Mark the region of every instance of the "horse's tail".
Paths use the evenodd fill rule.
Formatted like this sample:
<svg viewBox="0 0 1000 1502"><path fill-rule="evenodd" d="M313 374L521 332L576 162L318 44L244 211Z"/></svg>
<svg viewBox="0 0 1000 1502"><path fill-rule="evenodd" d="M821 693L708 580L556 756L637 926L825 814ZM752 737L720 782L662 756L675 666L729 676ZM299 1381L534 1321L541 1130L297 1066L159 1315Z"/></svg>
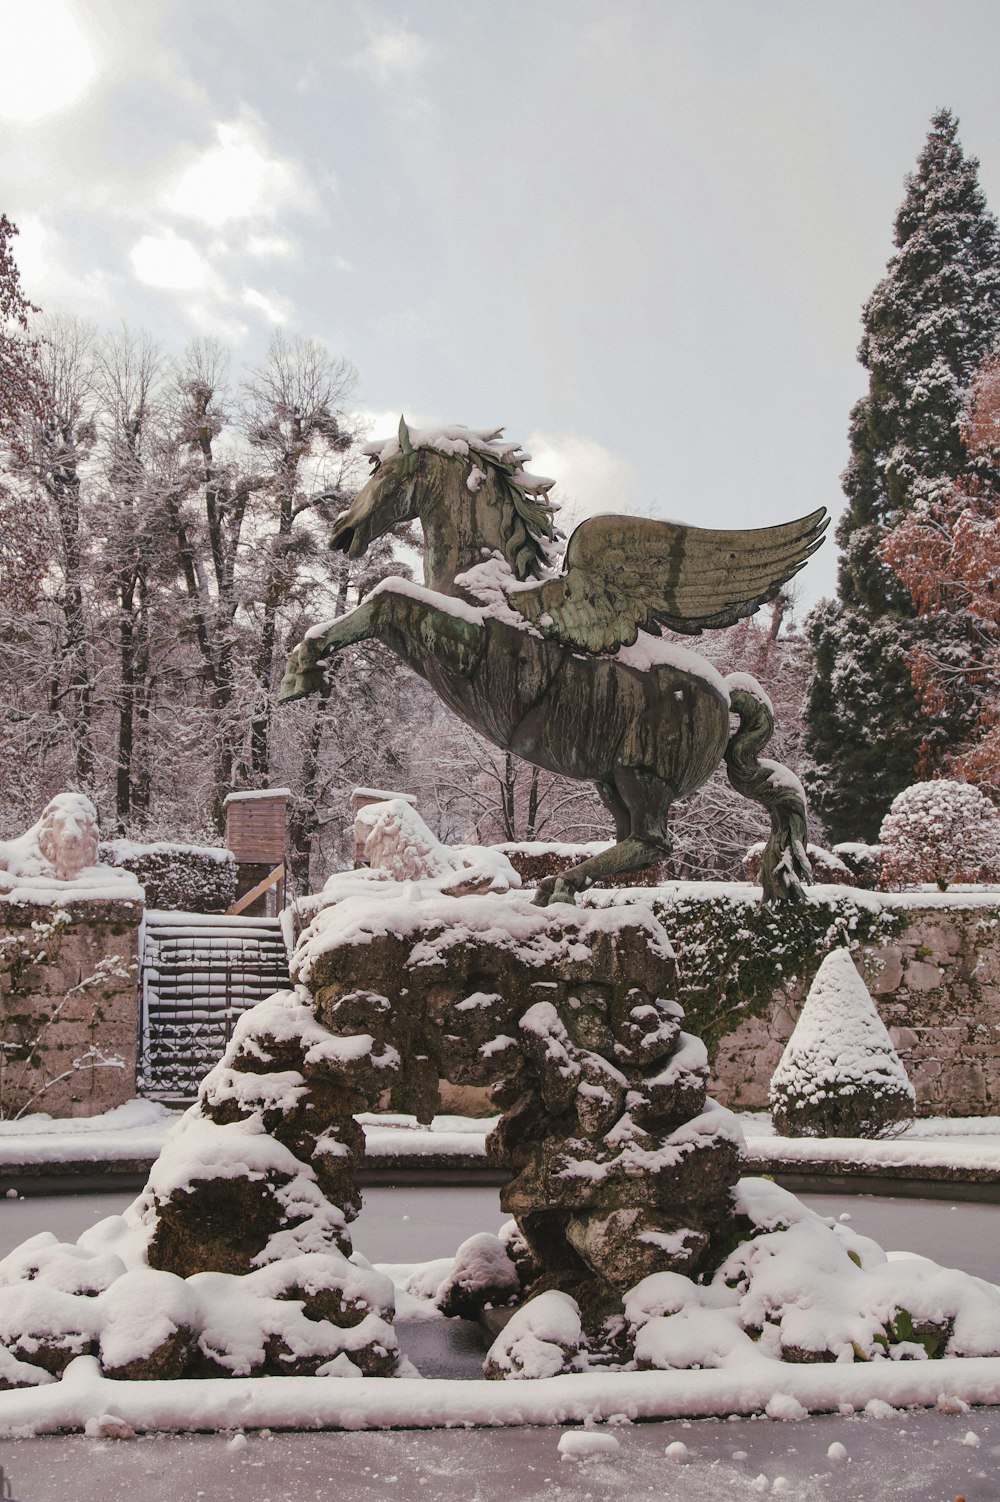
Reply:
<svg viewBox="0 0 1000 1502"><path fill-rule="evenodd" d="M749 675L735 673L727 678L732 711L738 715L740 724L730 738L724 755L729 782L737 792L765 806L771 817L771 834L764 849L761 872L764 899L766 903L804 899L802 883L811 881L811 870L807 854L807 813L804 793L798 778L785 766L757 755L770 740L775 725L771 703L759 684Z"/></svg>

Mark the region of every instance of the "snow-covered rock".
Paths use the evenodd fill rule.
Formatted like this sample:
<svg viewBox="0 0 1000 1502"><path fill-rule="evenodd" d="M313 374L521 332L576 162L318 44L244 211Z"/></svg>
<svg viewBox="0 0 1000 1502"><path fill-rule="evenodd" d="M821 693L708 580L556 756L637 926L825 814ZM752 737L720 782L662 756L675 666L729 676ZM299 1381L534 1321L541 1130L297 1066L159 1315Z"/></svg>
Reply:
<svg viewBox="0 0 1000 1502"><path fill-rule="evenodd" d="M538 1379L573 1370L574 1359L579 1355L583 1340L579 1306L571 1296L557 1290L548 1290L531 1299L515 1313L489 1350L484 1365L484 1375L491 1379L514 1378Z"/></svg>

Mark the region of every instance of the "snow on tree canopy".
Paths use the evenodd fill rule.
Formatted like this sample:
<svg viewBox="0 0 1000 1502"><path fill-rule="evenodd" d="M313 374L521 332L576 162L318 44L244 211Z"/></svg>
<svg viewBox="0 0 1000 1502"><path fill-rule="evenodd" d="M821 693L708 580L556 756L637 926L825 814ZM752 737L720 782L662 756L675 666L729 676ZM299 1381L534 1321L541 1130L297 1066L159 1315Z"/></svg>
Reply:
<svg viewBox="0 0 1000 1502"><path fill-rule="evenodd" d="M947 779L912 784L895 798L879 833L883 884L891 886L935 882L943 892L950 883L1000 880L1000 812L976 786Z"/></svg>
<svg viewBox="0 0 1000 1502"><path fill-rule="evenodd" d="M900 1059L846 947L830 952L821 963L799 1018L773 1076L770 1088L770 1100L776 1132L789 1136L878 1137L914 1114L915 1094Z"/></svg>

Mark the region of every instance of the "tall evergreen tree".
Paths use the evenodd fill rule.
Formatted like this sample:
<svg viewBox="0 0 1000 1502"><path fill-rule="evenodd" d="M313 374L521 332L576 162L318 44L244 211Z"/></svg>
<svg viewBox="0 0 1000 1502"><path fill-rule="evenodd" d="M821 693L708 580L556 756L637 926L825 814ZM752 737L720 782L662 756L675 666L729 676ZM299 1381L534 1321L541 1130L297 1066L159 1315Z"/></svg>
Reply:
<svg viewBox="0 0 1000 1502"><path fill-rule="evenodd" d="M904 200L895 220L896 253L864 308L859 360L870 373L869 389L850 415L851 458L842 480L849 504L836 533L842 552L838 602L824 602L806 623L816 662L807 709L807 747L816 767L809 778L813 802L834 839L873 838L893 797L919 774L927 776L950 746L967 736L975 708L960 703L934 718L919 705L910 677L908 658L929 630L942 648L949 633L959 654L964 623L958 618L918 619L909 594L879 553L887 535L916 505L944 498L972 466L963 434L965 404L976 369L1000 336L1000 234L978 183L978 161L963 154L953 114L943 109L935 115L915 173L907 177Z"/></svg>

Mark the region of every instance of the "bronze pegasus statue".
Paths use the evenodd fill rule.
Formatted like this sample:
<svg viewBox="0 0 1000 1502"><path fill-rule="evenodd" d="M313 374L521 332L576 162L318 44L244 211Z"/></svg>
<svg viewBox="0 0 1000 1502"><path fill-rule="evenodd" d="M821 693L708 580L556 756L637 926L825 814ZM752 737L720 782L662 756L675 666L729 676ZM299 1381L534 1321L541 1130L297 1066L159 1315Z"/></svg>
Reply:
<svg viewBox="0 0 1000 1502"><path fill-rule="evenodd" d="M377 637L426 680L450 708L494 744L554 773L593 781L615 823L616 844L540 885L537 902L567 901L602 877L642 870L669 855L668 815L671 804L702 786L723 758L733 787L769 810L772 827L761 870L765 899L797 898L808 875L805 798L793 773L757 755L773 734L773 715L765 692L745 674L724 678L697 652L661 637L661 628L688 635L733 624L775 597L821 544L828 517L823 507L788 524L752 530L715 530L610 513L585 520L572 533L560 566L556 559L551 483L524 471L530 457L496 431L455 427L413 432L401 418L396 439L367 446L373 474L333 527L329 545L357 559L374 540L407 521L420 520L424 541L424 585L393 577L382 581L351 612L313 627L289 658L281 691L285 701L323 686L322 659L351 644ZM731 734L730 713L740 722Z"/></svg>

